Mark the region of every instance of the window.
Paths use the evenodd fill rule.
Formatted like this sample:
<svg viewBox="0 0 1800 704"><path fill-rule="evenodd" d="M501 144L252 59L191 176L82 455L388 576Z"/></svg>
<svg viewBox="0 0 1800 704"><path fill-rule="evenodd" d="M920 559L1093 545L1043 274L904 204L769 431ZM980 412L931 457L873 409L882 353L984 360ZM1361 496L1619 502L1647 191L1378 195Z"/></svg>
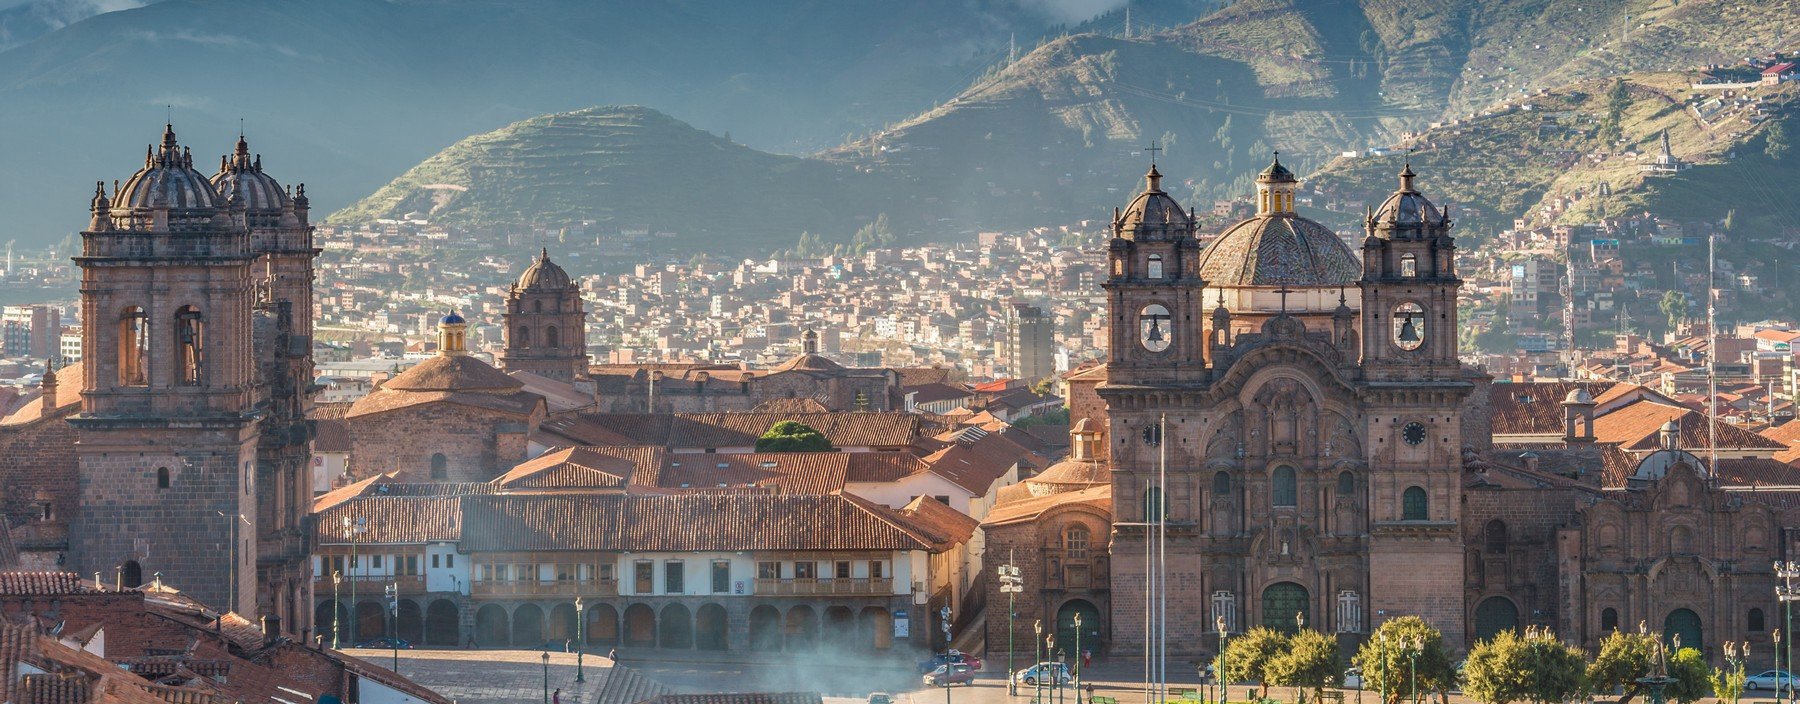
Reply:
<svg viewBox="0 0 1800 704"><path fill-rule="evenodd" d="M615 565L611 563L601 563L598 567L598 578L602 583L611 584L616 581L615 572Z"/></svg>
<svg viewBox="0 0 1800 704"><path fill-rule="evenodd" d="M683 561L671 560L665 564L665 592L671 594L685 594L685 567Z"/></svg>
<svg viewBox="0 0 1800 704"><path fill-rule="evenodd" d="M1765 630L1766 626L1764 612L1759 608L1753 608L1749 610L1747 620L1747 630L1753 632L1761 632Z"/></svg>
<svg viewBox="0 0 1800 704"><path fill-rule="evenodd" d="M794 575L795 579L817 579L817 563L809 561L798 561L794 563Z"/></svg>
<svg viewBox="0 0 1800 704"><path fill-rule="evenodd" d="M1360 602L1360 595L1353 591L1341 591L1338 598L1337 633L1352 633L1359 632L1362 619L1362 608Z"/></svg>
<svg viewBox="0 0 1800 704"><path fill-rule="evenodd" d="M1414 485L1404 491L1402 499L1402 520L1411 521L1419 521L1428 520L1427 503L1427 497L1424 489Z"/></svg>
<svg viewBox="0 0 1800 704"><path fill-rule="evenodd" d="M447 458L443 453L434 453L430 459L430 477L433 479L447 479L447 467L448 463Z"/></svg>
<svg viewBox="0 0 1800 704"><path fill-rule="evenodd" d="M445 562L445 568L455 568L455 554L444 554Z"/></svg>
<svg viewBox="0 0 1800 704"><path fill-rule="evenodd" d="M1148 256L1147 265L1147 277L1151 279L1163 279L1163 260L1160 254L1152 254Z"/></svg>
<svg viewBox="0 0 1800 704"><path fill-rule="evenodd" d="M1088 549L1090 537L1090 532L1085 526L1071 526L1064 531L1063 538L1063 546L1067 558L1080 560L1088 558Z"/></svg>
<svg viewBox="0 0 1800 704"><path fill-rule="evenodd" d="M1218 591L1213 594L1211 599L1213 620L1207 627L1216 630L1221 619L1224 624L1224 632L1229 633L1238 632L1235 604L1235 595L1227 591Z"/></svg>
<svg viewBox="0 0 1800 704"><path fill-rule="evenodd" d="M204 321L200 312L192 306L184 306L176 314L177 341L180 370L179 383L185 385L197 385L201 383L203 360L203 333Z"/></svg>
<svg viewBox="0 0 1800 704"><path fill-rule="evenodd" d="M1486 552L1490 554L1506 554L1508 538L1506 525L1501 519L1493 519L1486 524L1484 540Z"/></svg>
<svg viewBox="0 0 1800 704"><path fill-rule="evenodd" d="M560 347L560 338L558 329L554 326L547 326L545 333L545 340L546 346L555 349Z"/></svg>
<svg viewBox="0 0 1800 704"><path fill-rule="evenodd" d="M527 348L531 346L530 342L530 330L527 326L521 325L516 328L513 343L515 347Z"/></svg>
<svg viewBox="0 0 1800 704"><path fill-rule="evenodd" d="M1340 498L1349 498L1354 496L1355 492L1355 477L1350 471L1344 471L1338 476L1336 492Z"/></svg>
<svg viewBox="0 0 1800 704"><path fill-rule="evenodd" d="M634 593L643 594L653 593L654 588L653 577L654 567L651 561L639 561L634 563Z"/></svg>
<svg viewBox="0 0 1800 704"><path fill-rule="evenodd" d="M758 579L765 579L767 580L780 579L781 571L780 569L781 563L773 561L764 561L758 562L757 573Z"/></svg>
<svg viewBox="0 0 1800 704"><path fill-rule="evenodd" d="M850 579L852 574L851 561L836 561L834 568L834 578L839 579Z"/></svg>
<svg viewBox="0 0 1800 704"><path fill-rule="evenodd" d="M1224 471L1219 471L1214 474L1212 485L1212 490L1215 498L1229 498L1231 491L1231 479L1229 474Z"/></svg>
<svg viewBox="0 0 1800 704"><path fill-rule="evenodd" d="M436 554L431 555L430 567L433 569L439 569L441 565L440 555Z"/></svg>
<svg viewBox="0 0 1800 704"><path fill-rule="evenodd" d="M543 302L540 300L533 300L533 313L541 314L543 311Z"/></svg>
<svg viewBox="0 0 1800 704"><path fill-rule="evenodd" d="M1297 478L1295 470L1289 466L1284 465L1276 468L1273 474L1272 489L1273 505L1280 507L1291 507L1297 505Z"/></svg>
<svg viewBox="0 0 1800 704"><path fill-rule="evenodd" d="M406 556L397 556L396 560L397 574L404 575L415 576L420 574L419 556L415 555L408 555Z"/></svg>
<svg viewBox="0 0 1800 704"><path fill-rule="evenodd" d="M371 569L381 569L383 566L383 555L370 555L370 565Z"/></svg>
<svg viewBox="0 0 1800 704"><path fill-rule="evenodd" d="M1400 259L1400 271L1402 277L1417 277L1417 260L1415 255L1410 253L1402 255Z"/></svg>
<svg viewBox="0 0 1800 704"><path fill-rule="evenodd" d="M147 386L147 362L149 349L150 325L147 313L141 307L131 306L125 309L119 321L117 360L118 364L118 383L123 386Z"/></svg>
<svg viewBox="0 0 1800 704"><path fill-rule="evenodd" d="M160 489L168 489L171 485L171 477L170 470L166 467L159 467L156 471L156 486Z"/></svg>
<svg viewBox="0 0 1800 704"><path fill-rule="evenodd" d="M1167 508L1160 489L1156 487L1149 487L1144 491L1143 508L1144 521L1149 522L1154 522L1167 518Z"/></svg>
<svg viewBox="0 0 1800 704"><path fill-rule="evenodd" d="M1601 631L1607 634L1618 629L1618 613L1616 609L1608 607L1602 610L1601 615Z"/></svg>
<svg viewBox="0 0 1800 704"><path fill-rule="evenodd" d="M713 593L727 593L730 589L730 564L726 561L713 561L711 567L711 587Z"/></svg>
<svg viewBox="0 0 1800 704"><path fill-rule="evenodd" d="M945 505L950 505L950 499L948 495L937 495L932 498L941 503Z"/></svg>
<svg viewBox="0 0 1800 704"><path fill-rule="evenodd" d="M881 579L885 577L885 562L877 560L872 560L868 562L869 572L870 579Z"/></svg>

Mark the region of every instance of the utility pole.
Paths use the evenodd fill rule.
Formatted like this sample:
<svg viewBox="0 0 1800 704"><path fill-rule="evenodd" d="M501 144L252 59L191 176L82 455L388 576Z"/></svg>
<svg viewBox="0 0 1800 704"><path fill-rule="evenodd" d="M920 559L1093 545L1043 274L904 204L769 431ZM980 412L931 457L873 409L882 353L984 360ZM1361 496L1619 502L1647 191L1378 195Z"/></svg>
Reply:
<svg viewBox="0 0 1800 704"><path fill-rule="evenodd" d="M1008 595L1008 617L1007 668L1007 686L1009 695L1016 694L1014 659L1014 620L1016 616L1016 594L1023 592L1023 581L1019 570L1013 563L1013 553L1009 550L1008 564L998 566L1000 592Z"/></svg>

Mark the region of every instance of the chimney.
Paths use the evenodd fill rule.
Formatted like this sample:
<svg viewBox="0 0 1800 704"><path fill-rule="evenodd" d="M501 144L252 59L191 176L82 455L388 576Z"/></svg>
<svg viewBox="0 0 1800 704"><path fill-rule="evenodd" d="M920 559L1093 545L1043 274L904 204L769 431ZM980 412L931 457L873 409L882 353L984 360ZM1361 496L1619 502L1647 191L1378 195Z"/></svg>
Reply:
<svg viewBox="0 0 1800 704"><path fill-rule="evenodd" d="M1539 465L1539 456L1534 452L1525 452L1519 456L1526 469L1532 471L1538 471Z"/></svg>
<svg viewBox="0 0 1800 704"><path fill-rule="evenodd" d="M270 644L274 642L279 638L281 630L281 620L279 616L270 614L261 616L260 621L265 644Z"/></svg>

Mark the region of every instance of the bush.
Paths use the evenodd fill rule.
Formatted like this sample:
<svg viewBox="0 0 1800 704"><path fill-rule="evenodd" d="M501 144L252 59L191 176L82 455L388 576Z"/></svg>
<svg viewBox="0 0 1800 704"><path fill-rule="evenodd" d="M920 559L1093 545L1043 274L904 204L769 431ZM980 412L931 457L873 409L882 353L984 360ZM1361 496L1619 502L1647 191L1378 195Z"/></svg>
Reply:
<svg viewBox="0 0 1800 704"><path fill-rule="evenodd" d="M1326 634L1311 630L1304 630L1288 638L1286 652L1275 657L1264 668L1272 684L1312 689L1315 701L1321 701L1323 687L1336 685L1342 680L1342 671L1337 640Z"/></svg>
<svg viewBox="0 0 1800 704"><path fill-rule="evenodd" d="M1221 672L1226 685L1237 682L1254 682L1260 685L1260 698L1267 699L1270 682L1269 667L1272 661L1283 656L1288 648L1289 640L1287 635L1266 627L1257 627L1239 636L1227 640L1223 658L1225 667L1219 668L1215 662L1215 672Z"/></svg>
<svg viewBox="0 0 1800 704"><path fill-rule="evenodd" d="M1492 639L1477 644L1471 651L1465 667L1465 693L1479 701L1489 704L1507 704L1514 701L1561 702L1574 698L1584 692L1585 655L1579 649L1563 643L1548 631L1532 630L1522 637L1510 631L1503 631Z"/></svg>
<svg viewBox="0 0 1800 704"><path fill-rule="evenodd" d="M1618 704L1626 704L1641 692L1641 687L1635 681L1650 670L1656 647L1656 637L1643 632L1629 633L1615 630L1603 640L1596 658L1587 668L1586 676L1592 691L1596 693L1609 693L1622 688L1623 695Z"/></svg>
<svg viewBox="0 0 1800 704"><path fill-rule="evenodd" d="M1693 648L1681 648L1668 661L1668 675L1676 680L1665 689L1665 695L1670 700L1686 704L1714 695L1710 684L1711 670L1701 652Z"/></svg>
<svg viewBox="0 0 1800 704"><path fill-rule="evenodd" d="M1386 692L1385 704L1395 704L1413 691L1413 662L1407 644L1417 640L1423 644L1416 661L1418 692L1446 692L1454 686L1456 676L1440 632L1418 616L1405 616L1384 622L1360 648L1352 660L1364 677L1364 688Z"/></svg>
<svg viewBox="0 0 1800 704"><path fill-rule="evenodd" d="M827 452L835 449L824 435L816 429L795 421L782 421L775 424L756 440L755 448L756 452Z"/></svg>

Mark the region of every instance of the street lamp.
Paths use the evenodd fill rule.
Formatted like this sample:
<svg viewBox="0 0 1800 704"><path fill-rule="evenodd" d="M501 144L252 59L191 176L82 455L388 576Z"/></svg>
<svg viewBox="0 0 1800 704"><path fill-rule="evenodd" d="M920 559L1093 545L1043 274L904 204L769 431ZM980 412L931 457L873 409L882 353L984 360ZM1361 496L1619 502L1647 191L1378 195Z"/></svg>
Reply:
<svg viewBox="0 0 1800 704"><path fill-rule="evenodd" d="M1014 661L1014 637L1016 610L1015 599L1017 594L1023 592L1023 581L1019 568L1010 563L1011 556L1009 555L1009 564L998 566L1000 591L1007 594L1008 604L1007 686L1009 695L1016 695L1016 689Z"/></svg>
<svg viewBox="0 0 1800 704"><path fill-rule="evenodd" d="M1422 636L1415 636L1411 642L1410 655L1410 667L1409 676L1411 688L1411 699L1414 704L1418 704L1418 684L1416 668L1416 661L1423 647Z"/></svg>
<svg viewBox="0 0 1800 704"><path fill-rule="evenodd" d="M357 636L357 581L354 572L359 567L356 546L355 535L366 531L366 519L358 516L353 523L351 517L344 516L341 523L351 548L351 560L348 569L351 573L349 577L352 585L351 628L351 641L355 640Z"/></svg>
<svg viewBox="0 0 1800 704"><path fill-rule="evenodd" d="M1296 631L1296 635L1305 630L1305 615L1303 611L1296 611L1295 615ZM1297 701L1301 704L1305 704L1305 693L1304 688L1297 688Z"/></svg>
<svg viewBox="0 0 1800 704"><path fill-rule="evenodd" d="M1040 665L1044 660L1041 647L1043 640L1043 631L1041 619L1036 619L1033 624L1034 634L1034 661L1031 667L1039 671L1038 675L1032 678L1032 684L1034 689L1033 702L1041 702L1041 693L1043 674Z"/></svg>
<svg viewBox="0 0 1800 704"><path fill-rule="evenodd" d="M343 575L341 571L335 569L332 574L333 592L333 610L332 614L333 628L332 646L334 650L340 648L340 642L343 626L341 615L343 607L340 596L340 587Z"/></svg>
<svg viewBox="0 0 1800 704"><path fill-rule="evenodd" d="M393 665L392 669L397 675L398 669L398 645L399 641L397 624L398 612L398 589L397 580L384 588L390 610L392 626L388 635L393 649L392 660Z"/></svg>
<svg viewBox="0 0 1800 704"><path fill-rule="evenodd" d="M1388 704L1386 696L1389 683L1386 670L1387 660L1387 634L1379 631L1377 640L1379 657L1378 663L1379 669L1379 676L1382 704Z"/></svg>
<svg viewBox="0 0 1800 704"><path fill-rule="evenodd" d="M1061 682L1061 675L1067 670L1066 655L1063 651L1056 651L1056 662L1058 666L1053 669L1052 676L1056 684L1056 688L1054 691L1054 700L1060 702L1066 702L1066 692L1067 688L1066 683ZM1051 644L1054 645L1054 634L1051 637Z"/></svg>
<svg viewBox="0 0 1800 704"><path fill-rule="evenodd" d="M946 695L945 704L950 704L951 698L951 675L954 669L950 652L952 643L951 634L952 628L950 619L952 614L951 608L946 605L940 609L941 627L945 640L945 674L943 681Z"/></svg>
<svg viewBox="0 0 1800 704"><path fill-rule="evenodd" d="M577 644L577 659L578 671L574 682L581 683L585 682L583 671L583 657L585 649L585 629L584 606L582 597L577 596L574 603L577 614L577 629L578 633Z"/></svg>
<svg viewBox="0 0 1800 704"><path fill-rule="evenodd" d="M550 704L549 685L549 675L548 668L550 659L550 655L547 649L541 653L541 658L543 669L543 704Z"/></svg>
<svg viewBox="0 0 1800 704"><path fill-rule="evenodd" d="M1792 603L1800 600L1800 591L1794 586L1794 580L1800 577L1800 564L1792 561L1784 562L1776 561L1774 565L1774 574L1784 582L1775 589L1783 611L1783 629L1792 634ZM1778 671L1787 672L1787 689L1789 702L1795 701L1794 691L1792 641L1791 637L1784 651L1778 643L1775 661ZM1777 691L1777 704L1781 704L1782 690L1778 674Z"/></svg>
<svg viewBox="0 0 1800 704"><path fill-rule="evenodd" d="M1081 686L1081 668L1083 657L1080 644L1082 620L1080 612L1076 612L1073 616L1073 624L1075 631L1075 644L1076 658L1074 668L1073 686L1079 693Z"/></svg>
<svg viewBox="0 0 1800 704"><path fill-rule="evenodd" d="M1215 683L1219 690L1216 700L1221 704L1225 704L1229 696L1228 682L1226 678L1226 621L1223 615L1216 615L1215 624L1219 639L1219 646L1218 665L1214 674Z"/></svg>

